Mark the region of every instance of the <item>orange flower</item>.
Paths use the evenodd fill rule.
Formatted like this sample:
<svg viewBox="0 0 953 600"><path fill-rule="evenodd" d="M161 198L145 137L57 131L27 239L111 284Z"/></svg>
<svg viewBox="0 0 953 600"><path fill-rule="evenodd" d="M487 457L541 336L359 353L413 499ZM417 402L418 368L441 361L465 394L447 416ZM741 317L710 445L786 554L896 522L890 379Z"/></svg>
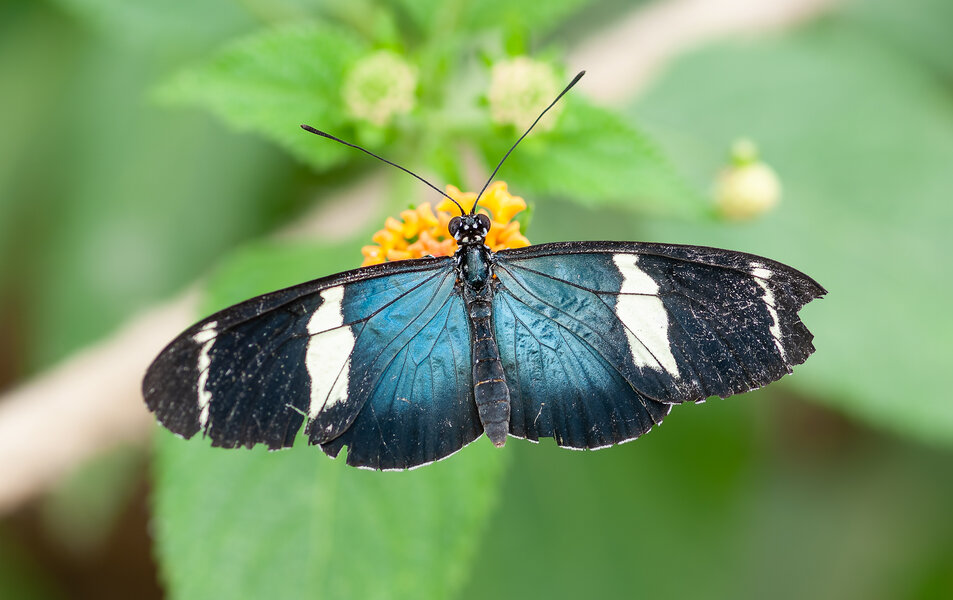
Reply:
<svg viewBox="0 0 953 600"><path fill-rule="evenodd" d="M411 210L401 211L400 220L390 217L386 219L384 228L376 232L372 237L374 244L362 247L363 266L384 262L431 256L451 256L457 249L457 242L449 235L448 226L450 219L459 213L459 209L449 200L445 199L434 208L428 203L424 203ZM531 243L521 234L519 222L512 220L516 215L528 207L522 198L508 194L506 182L496 181L488 188L480 200L477 212L485 214L491 219L491 227L484 242L493 251L527 246ZM470 210L476 200L476 193L464 193L449 184L446 189L448 195L454 199L466 210Z"/></svg>

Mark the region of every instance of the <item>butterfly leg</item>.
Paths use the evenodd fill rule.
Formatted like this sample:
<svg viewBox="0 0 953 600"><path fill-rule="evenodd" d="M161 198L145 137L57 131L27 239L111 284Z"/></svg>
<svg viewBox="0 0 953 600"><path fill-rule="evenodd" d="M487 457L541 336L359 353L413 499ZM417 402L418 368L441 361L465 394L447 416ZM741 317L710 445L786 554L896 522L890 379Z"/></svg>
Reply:
<svg viewBox="0 0 953 600"><path fill-rule="evenodd" d="M509 428L510 410L510 396L492 327L491 290L489 285L479 291L467 290L466 297L472 335L473 378L474 396L480 419L487 437L498 447L502 447L505 443Z"/></svg>

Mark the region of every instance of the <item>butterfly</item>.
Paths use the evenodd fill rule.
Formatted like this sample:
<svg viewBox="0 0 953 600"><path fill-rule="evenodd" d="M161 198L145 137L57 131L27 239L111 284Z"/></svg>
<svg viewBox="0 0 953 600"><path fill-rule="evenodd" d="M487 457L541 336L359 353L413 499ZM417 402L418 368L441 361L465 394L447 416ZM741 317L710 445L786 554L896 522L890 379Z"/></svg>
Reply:
<svg viewBox="0 0 953 600"><path fill-rule="evenodd" d="M146 405L166 428L187 439L202 432L217 447L267 445L271 450L292 446L303 424L307 441L334 458L347 446L347 465L382 470L415 468L445 458L484 434L499 448L509 436L535 441L551 436L560 447L593 450L635 439L660 423L674 405L757 389L788 374L814 351L813 336L797 315L802 306L827 292L811 278L784 264L746 253L699 246L635 242L557 242L492 252L484 243L491 221L475 205L449 221L449 233L459 245L455 255L388 262L343 272L253 298L209 316L186 330L163 350L149 368L142 384ZM306 130L358 149L407 172L442 192L415 174L360 147L303 124ZM584 75L580 72L510 149L491 176L536 123Z"/></svg>

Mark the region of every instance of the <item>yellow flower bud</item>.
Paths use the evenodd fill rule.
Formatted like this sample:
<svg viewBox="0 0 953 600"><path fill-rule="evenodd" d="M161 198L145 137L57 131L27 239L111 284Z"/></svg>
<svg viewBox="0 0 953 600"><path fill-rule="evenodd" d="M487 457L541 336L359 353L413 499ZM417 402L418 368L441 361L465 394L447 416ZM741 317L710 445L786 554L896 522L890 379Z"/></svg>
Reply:
<svg viewBox="0 0 953 600"><path fill-rule="evenodd" d="M781 190L780 181L772 168L759 160L756 146L750 140L742 139L733 144L732 165L721 171L716 179L714 194L716 206L721 215L730 220L746 220L760 215L776 206L780 200Z"/></svg>

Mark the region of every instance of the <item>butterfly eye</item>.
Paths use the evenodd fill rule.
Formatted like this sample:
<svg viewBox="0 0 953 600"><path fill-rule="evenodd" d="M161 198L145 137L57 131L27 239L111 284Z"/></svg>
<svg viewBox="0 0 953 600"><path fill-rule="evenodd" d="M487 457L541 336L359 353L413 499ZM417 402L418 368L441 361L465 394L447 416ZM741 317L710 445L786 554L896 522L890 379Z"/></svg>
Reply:
<svg viewBox="0 0 953 600"><path fill-rule="evenodd" d="M448 230L452 238L456 238L459 230L461 226L461 217L453 217L450 221L448 225Z"/></svg>
<svg viewBox="0 0 953 600"><path fill-rule="evenodd" d="M484 234L489 231L491 225L491 221L487 215L480 213L477 217Z"/></svg>

